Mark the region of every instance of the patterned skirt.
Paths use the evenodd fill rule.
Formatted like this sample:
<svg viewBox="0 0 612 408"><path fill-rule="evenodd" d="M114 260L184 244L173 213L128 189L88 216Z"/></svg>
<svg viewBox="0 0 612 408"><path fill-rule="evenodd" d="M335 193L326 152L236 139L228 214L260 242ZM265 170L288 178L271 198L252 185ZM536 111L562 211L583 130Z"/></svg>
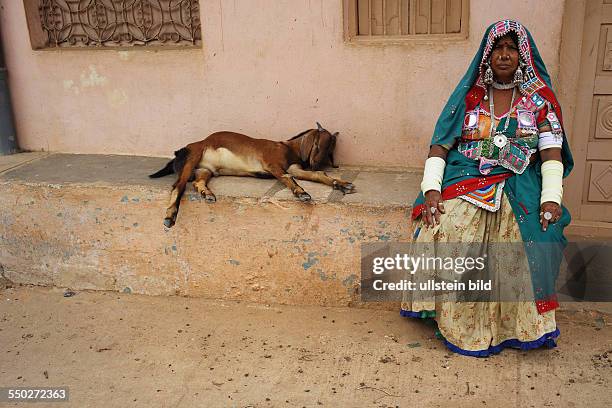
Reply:
<svg viewBox="0 0 612 408"><path fill-rule="evenodd" d="M498 353L505 348L531 349L543 346L554 347L559 332L556 326L554 310L539 315L534 300L510 302L453 302L434 299L424 301L420 300L412 300L412 294L405 290L401 307L401 314L406 317L427 318L434 318L446 345L451 351L470 356L484 357ZM495 212L487 211L459 198L445 201L444 205L446 213L441 216L441 224L429 229L425 228L422 220L416 224L417 235L415 239L416 243L471 242L491 243L496 242L522 242L520 231L510 204L504 193L499 210ZM516 285L515 291L524 291L530 287L531 277L526 255L520 246L508 246L508 251L515 251L495 258L500 275L496 279L503 284L504 280L529 282L527 285ZM515 299L530 299L530 293L516 293Z"/></svg>

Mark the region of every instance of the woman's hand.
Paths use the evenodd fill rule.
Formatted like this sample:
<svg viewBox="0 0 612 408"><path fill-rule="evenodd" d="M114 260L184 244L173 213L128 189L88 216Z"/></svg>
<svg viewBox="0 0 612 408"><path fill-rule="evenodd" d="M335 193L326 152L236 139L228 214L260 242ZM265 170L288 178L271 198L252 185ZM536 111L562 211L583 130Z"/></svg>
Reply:
<svg viewBox="0 0 612 408"><path fill-rule="evenodd" d="M430 190L425 193L425 207L423 213L423 218L425 223L427 227L432 227L440 223L440 215L445 213L444 207L441 195L441 193L435 190Z"/></svg>
<svg viewBox="0 0 612 408"><path fill-rule="evenodd" d="M425 202L424 203L425 208L422 214L426 227L433 227L433 226L440 223L440 214L445 212L441 195L439 191L431 189L424 193ZM431 145L428 158L434 157L438 157L444 160L446 160L448 149L440 145ZM444 175L440 175L441 180Z"/></svg>
<svg viewBox="0 0 612 408"><path fill-rule="evenodd" d="M554 202L548 201L541 204L540 211L540 222L542 225L542 230L545 231L547 230L549 224L557 222L560 218L562 214L562 210L560 206ZM548 218L548 214L550 214L550 219L545 219Z"/></svg>

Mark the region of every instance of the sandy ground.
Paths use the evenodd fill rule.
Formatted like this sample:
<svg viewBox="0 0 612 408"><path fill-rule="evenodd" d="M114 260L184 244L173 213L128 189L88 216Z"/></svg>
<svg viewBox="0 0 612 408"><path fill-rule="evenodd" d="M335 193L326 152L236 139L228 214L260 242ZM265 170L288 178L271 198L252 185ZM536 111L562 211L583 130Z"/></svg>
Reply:
<svg viewBox="0 0 612 408"><path fill-rule="evenodd" d="M63 290L26 287L2 289L0 298L0 386L69 386L70 403L34 404L38 407L322 407L607 407L612 396L610 385L612 370L612 329L609 324L611 316L587 310L558 312L558 321L562 336L557 349L526 352L510 350L484 360L451 354L433 335L433 329L426 324L400 317L397 312L340 308L271 306L175 297L153 297L103 292L80 292L72 297L63 297Z"/></svg>

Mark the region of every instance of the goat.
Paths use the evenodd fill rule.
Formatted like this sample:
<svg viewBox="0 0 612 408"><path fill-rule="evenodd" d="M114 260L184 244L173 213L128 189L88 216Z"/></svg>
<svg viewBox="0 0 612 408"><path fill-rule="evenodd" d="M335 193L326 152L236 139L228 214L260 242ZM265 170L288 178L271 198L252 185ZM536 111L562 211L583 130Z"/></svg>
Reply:
<svg viewBox="0 0 612 408"><path fill-rule="evenodd" d="M311 196L298 185L294 178L318 182L328 185L345 193L353 193L355 189L352 183L331 177L319 169L328 163L335 167L333 155L338 133L331 134L317 122L317 129L310 129L302 132L288 140L279 142L263 139L255 139L242 134L226 131L213 133L204 140L190 144L175 152L175 158L168 162L165 167L148 177L156 178L175 173L179 176L173 185L170 202L163 224L168 228L172 227L175 223L181 199L188 181L194 180L193 185L196 191L203 196L207 203L216 203L216 197L207 185L211 177L220 175L247 176L266 178L274 177L290 189L297 198L304 202L311 200Z"/></svg>

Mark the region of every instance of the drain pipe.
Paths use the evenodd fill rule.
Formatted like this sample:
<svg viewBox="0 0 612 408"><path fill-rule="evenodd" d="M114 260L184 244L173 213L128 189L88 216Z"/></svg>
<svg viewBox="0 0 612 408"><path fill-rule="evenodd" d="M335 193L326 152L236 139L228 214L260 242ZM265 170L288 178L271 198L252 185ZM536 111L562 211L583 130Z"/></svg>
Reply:
<svg viewBox="0 0 612 408"><path fill-rule="evenodd" d="M8 71L5 65L2 41L0 37L0 155L6 155L18 152L17 151L16 134L13 119L13 114L11 106L8 84Z"/></svg>

